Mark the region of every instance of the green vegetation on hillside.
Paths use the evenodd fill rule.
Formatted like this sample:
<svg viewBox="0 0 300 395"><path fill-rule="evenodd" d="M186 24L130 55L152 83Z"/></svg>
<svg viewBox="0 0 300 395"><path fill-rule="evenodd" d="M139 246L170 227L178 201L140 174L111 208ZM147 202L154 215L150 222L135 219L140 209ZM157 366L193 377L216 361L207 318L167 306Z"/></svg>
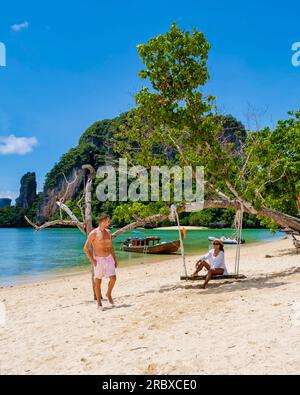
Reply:
<svg viewBox="0 0 300 395"><path fill-rule="evenodd" d="M0 227L27 227L29 226L24 217L25 215L30 218L35 218L38 208L40 204L43 199L43 193L39 193L36 198L36 199L30 208L26 209L16 206L12 206L8 207L0 208Z"/></svg>
<svg viewBox="0 0 300 395"><path fill-rule="evenodd" d="M71 172L73 168L78 168L85 164L90 164L97 168L105 163L109 158L113 157L114 136L122 122L124 121L127 115L123 114L111 120L104 120L96 122L87 129L80 138L79 143L75 148L70 149L67 153L63 155L58 163L56 163L51 171L47 173L45 181L45 189L55 187L59 182L64 174L66 175Z"/></svg>

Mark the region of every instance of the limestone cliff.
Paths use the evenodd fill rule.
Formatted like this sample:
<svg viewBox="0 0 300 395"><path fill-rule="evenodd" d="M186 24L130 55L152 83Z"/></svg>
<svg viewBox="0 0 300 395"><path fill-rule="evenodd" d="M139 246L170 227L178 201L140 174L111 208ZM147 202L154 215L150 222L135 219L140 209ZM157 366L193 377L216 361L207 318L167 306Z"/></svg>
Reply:
<svg viewBox="0 0 300 395"><path fill-rule="evenodd" d="M65 176L67 177L62 176L59 178L57 184L54 186L44 188L44 196L38 209L37 216L36 218L38 223L42 223L49 219L58 209L56 201L63 197L65 201L70 200L78 194L82 187L83 179L83 172L81 167L73 167ZM70 183L68 187L67 181Z"/></svg>
<svg viewBox="0 0 300 395"><path fill-rule="evenodd" d="M84 132L79 141L77 147L71 149L61 157L60 161L56 164L46 176L43 194L44 195L37 212L37 222L42 223L49 219L58 209L56 202L58 198L65 197L65 201L73 199L79 192L82 188L84 180L83 173L81 167L85 164L90 164L97 168L110 160L114 155L112 147L115 134L121 122L124 122L125 114L113 119L96 122ZM70 184L68 188L66 178Z"/></svg>
<svg viewBox="0 0 300 395"><path fill-rule="evenodd" d="M16 207L19 207L24 209L25 210L31 208L36 199L37 195L37 191L36 174L33 172L27 172L21 179L20 195L19 196L16 200Z"/></svg>

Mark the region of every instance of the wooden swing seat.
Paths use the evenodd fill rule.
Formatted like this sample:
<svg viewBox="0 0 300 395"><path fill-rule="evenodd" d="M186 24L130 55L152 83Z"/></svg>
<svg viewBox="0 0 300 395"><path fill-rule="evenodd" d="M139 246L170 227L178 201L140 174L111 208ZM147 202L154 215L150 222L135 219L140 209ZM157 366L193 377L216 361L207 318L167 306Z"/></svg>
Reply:
<svg viewBox="0 0 300 395"><path fill-rule="evenodd" d="M230 275L216 275L211 278L211 282L213 280L218 280L235 279L239 280L242 279L246 279L246 276L241 274L240 275L232 274ZM181 280L197 281L206 279L206 275L201 275L199 276L181 276L180 279Z"/></svg>
<svg viewBox="0 0 300 395"><path fill-rule="evenodd" d="M179 216L177 210L176 205L172 205L172 211L175 216L178 228L179 233L180 245L181 252L183 259L183 265L186 273L187 272L185 260L184 248L182 238L183 233L180 228ZM237 212L235 217L235 221L237 224L236 229L237 227L237 239L241 241L242 239L241 234L243 222L243 208L241 203L241 208ZM246 276L241 274L231 274L227 275L216 275L212 276L211 280L226 280L230 279L239 280L246 279ZM207 275L200 275L196 276L181 276L179 280L197 281L206 279ZM236 246L235 268L235 272L239 272L240 252L240 241Z"/></svg>

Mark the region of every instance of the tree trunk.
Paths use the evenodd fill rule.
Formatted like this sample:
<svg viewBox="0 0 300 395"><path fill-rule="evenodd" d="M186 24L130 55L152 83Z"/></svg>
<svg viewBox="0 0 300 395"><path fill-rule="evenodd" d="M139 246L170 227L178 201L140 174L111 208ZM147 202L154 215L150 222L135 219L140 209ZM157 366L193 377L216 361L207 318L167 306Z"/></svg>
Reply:
<svg viewBox="0 0 300 395"><path fill-rule="evenodd" d="M255 210L257 216L264 217L270 219L274 221L279 225L283 227L288 227L300 233L300 218L294 217L289 215L269 208L264 206L263 206ZM240 209L240 202L236 200L232 200L228 201L224 200L225 201L208 201L204 203L204 208L227 208ZM245 211L248 211L249 213L253 213L254 208L248 203L247 207L244 207Z"/></svg>
<svg viewBox="0 0 300 395"><path fill-rule="evenodd" d="M87 178L85 189L85 219L84 221L85 229L87 236L88 236L93 229L92 216L92 186L96 173L94 168L90 165L85 165L81 167L89 172ZM95 289L94 274L94 270L92 265L91 276L91 278L93 293L94 300L97 300L96 295Z"/></svg>
<svg viewBox="0 0 300 395"><path fill-rule="evenodd" d="M95 169L90 165L86 165L82 166L83 169L87 169L89 173L88 172L85 190L85 224L86 234L89 235L89 233L93 230L92 217L92 184L96 174Z"/></svg>
<svg viewBox="0 0 300 395"><path fill-rule="evenodd" d="M300 218L294 217L284 213L262 206L261 208L256 210L257 216L264 217L270 219L274 221L279 225L283 227L288 227L300 233ZM232 200L230 201L208 201L204 203L204 208L229 208L240 209L240 202L236 200ZM254 213L252 207L249 203L244 209L250 213Z"/></svg>
<svg viewBox="0 0 300 395"><path fill-rule="evenodd" d="M299 216L300 214L300 193L297 197L296 203L298 211Z"/></svg>
<svg viewBox="0 0 300 395"><path fill-rule="evenodd" d="M241 203L237 200L209 200L204 202L204 204L200 203L181 203L177 205L177 209L178 213L187 212L192 212L199 211L203 209L214 208L228 208L237 210L241 208ZM257 210L256 211L258 216L259 216L271 219L279 225L283 227L288 227L300 234L300 218L294 217L268 208L264 206ZM114 238L126 232L136 228L150 222L156 223L161 222L165 220L170 220L171 213L167 214L159 214L151 216L141 219L126 226L118 230L112 234L113 239ZM248 205L249 209L244 207L245 211L253 212L252 207Z"/></svg>
<svg viewBox="0 0 300 395"><path fill-rule="evenodd" d="M258 215L267 218L274 220L275 222L283 227L287 227L292 229L298 233L300 234L300 218L294 217L287 214L282 213L278 211L270 209L266 207L262 206L260 210L258 210Z"/></svg>

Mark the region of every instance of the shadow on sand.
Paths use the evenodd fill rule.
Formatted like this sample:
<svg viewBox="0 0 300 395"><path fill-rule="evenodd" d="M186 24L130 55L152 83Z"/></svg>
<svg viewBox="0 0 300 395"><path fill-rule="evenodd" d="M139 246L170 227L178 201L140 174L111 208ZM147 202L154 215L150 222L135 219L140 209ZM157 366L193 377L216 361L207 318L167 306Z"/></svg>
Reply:
<svg viewBox="0 0 300 395"><path fill-rule="evenodd" d="M179 284L176 284L172 286L163 286L159 289L145 291L134 295L125 295L121 297L141 297L148 294L171 292L175 291L179 289L186 290L194 290L201 291L202 295L211 294L216 294L226 292L230 292L243 291L253 289L268 289L275 288L286 285L287 283L282 281L278 282L279 281L273 282L278 278L285 278L300 273L300 268L294 267L283 271L254 277L248 277L242 280L221 280L216 284L213 279L209 284L208 288L204 290L200 288L202 281L196 285L194 281L192 284L187 281L183 281Z"/></svg>
<svg viewBox="0 0 300 395"><path fill-rule="evenodd" d="M248 277L242 280L225 280L219 283L211 282L206 290L201 290L203 294L216 294L224 292L230 292L243 291L253 289L268 289L275 288L288 284L282 281L273 281L277 279L282 279L300 273L300 268L292 268L283 271L254 277ZM181 286L181 288L188 289L200 289L200 284L195 286L189 284L185 286Z"/></svg>

